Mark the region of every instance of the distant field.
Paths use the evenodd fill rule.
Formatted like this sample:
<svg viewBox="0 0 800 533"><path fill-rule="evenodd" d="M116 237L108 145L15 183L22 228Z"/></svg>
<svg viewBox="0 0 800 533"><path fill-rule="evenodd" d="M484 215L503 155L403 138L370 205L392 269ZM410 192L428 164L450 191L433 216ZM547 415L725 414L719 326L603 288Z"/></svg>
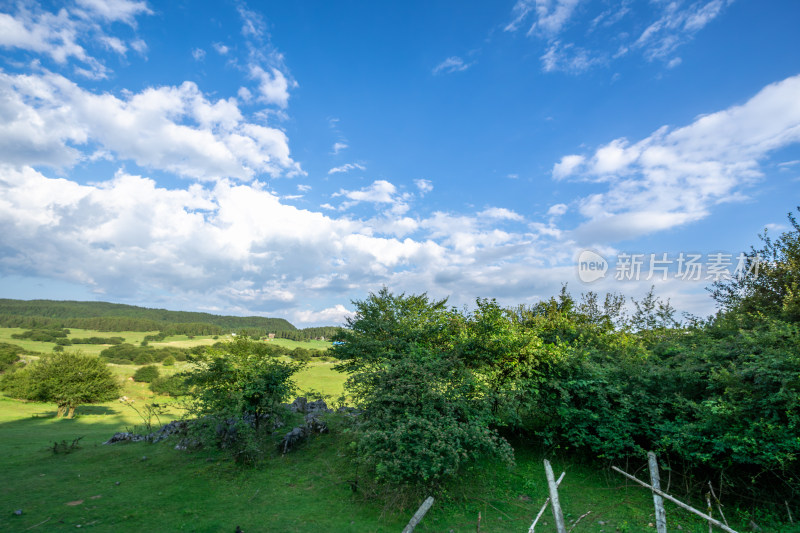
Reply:
<svg viewBox="0 0 800 533"><path fill-rule="evenodd" d="M280 339L276 338L268 341L268 342L286 347L291 349L299 347L310 349L326 350L331 347L331 342L327 341L312 340L308 341L295 341L287 339Z"/></svg>
<svg viewBox="0 0 800 533"><path fill-rule="evenodd" d="M335 397L341 395L346 376L332 370L333 363L313 361L295 377L300 389L305 391L312 390ZM170 347L189 348L200 345L210 345L220 341L230 341L231 337L227 335L215 339L211 336L198 336L191 339L184 335L168 336L163 342L151 342L149 345L155 348ZM137 345L147 336L158 332L101 332L92 330L70 329L69 338L110 337L123 337L125 341ZM0 341L18 345L30 351L42 353L51 353L55 343L13 339L11 335L25 330L20 328L0 328ZM299 347L324 350L331 346L331 342L315 341L300 342L284 339L274 339L268 341L291 349ZM79 351L88 355L97 355L109 345L81 345L66 346L67 351ZM139 367L135 365L114 365L109 365L115 374L123 381L132 376ZM145 398L149 395L146 384L128 383L125 394L130 397ZM189 367L186 363L178 363L170 368L158 365L162 375L170 375Z"/></svg>
<svg viewBox="0 0 800 533"><path fill-rule="evenodd" d="M176 335L167 337L162 341L149 343L154 347L170 347L189 348L200 345L210 345L220 341L228 341L233 338L229 335L218 336L215 340L212 336L196 336L190 339L187 335ZM110 337L123 337L127 343L138 345L143 341L145 336L158 334L158 331L142 332L121 331L113 332L106 332L70 328L69 338ZM46 353L51 353L55 343L15 339L10 338L12 334L24 332L24 328L0 328L0 342L6 342L19 345L27 350ZM309 349L327 350L332 344L327 341L296 341L285 339L273 339L266 342L280 345L292 349L298 347ZM108 345L85 345L81 344L66 348L79 349L84 353L95 355L99 354Z"/></svg>

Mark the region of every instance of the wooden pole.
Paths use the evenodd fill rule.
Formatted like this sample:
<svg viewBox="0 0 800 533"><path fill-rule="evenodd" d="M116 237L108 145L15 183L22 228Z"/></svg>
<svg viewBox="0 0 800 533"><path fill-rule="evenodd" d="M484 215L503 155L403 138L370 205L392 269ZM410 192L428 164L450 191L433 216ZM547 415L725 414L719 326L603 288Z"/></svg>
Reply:
<svg viewBox="0 0 800 533"><path fill-rule="evenodd" d="M680 501L668 494L656 489L650 485L644 482L614 466L610 467L615 471L658 494L682 508L699 516L715 525L728 533L739 533L722 523L716 520L702 512Z"/></svg>
<svg viewBox="0 0 800 533"><path fill-rule="evenodd" d="M557 531L557 533L567 533L566 531L563 514L558 495L558 487L555 481L554 475L549 461L545 459L544 461L545 471L548 483L552 509Z"/></svg>
<svg viewBox="0 0 800 533"><path fill-rule="evenodd" d="M716 495L713 489L713 486L710 480L708 482L710 490L711 495L716 503L722 519L725 524L728 525L727 519L726 519L722 510L722 505L719 499Z"/></svg>
<svg viewBox="0 0 800 533"><path fill-rule="evenodd" d="M655 492L652 492L655 511L655 517L657 533L667 533L666 515L663 503L663 498ZM652 452L648 452L648 462L651 484L655 489L660 490L660 477L658 463L655 454Z"/></svg>
<svg viewBox="0 0 800 533"><path fill-rule="evenodd" d="M543 505L538 513L529 529L529 533L535 533L535 527L538 521L545 511L550 501L550 497L548 496ZM563 471L556 482L556 486L559 486L561 482L565 476L565 472Z"/></svg>
<svg viewBox="0 0 800 533"><path fill-rule="evenodd" d="M407 525L403 530L402 533L412 533L416 527L423 518L434 502L434 497L428 497L422 504L417 511L413 516Z"/></svg>

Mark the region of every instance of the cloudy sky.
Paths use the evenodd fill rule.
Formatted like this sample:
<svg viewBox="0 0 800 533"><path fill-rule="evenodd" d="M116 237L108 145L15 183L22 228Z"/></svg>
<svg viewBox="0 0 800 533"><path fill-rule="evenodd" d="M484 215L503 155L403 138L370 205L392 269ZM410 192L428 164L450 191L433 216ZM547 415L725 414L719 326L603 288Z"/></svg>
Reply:
<svg viewBox="0 0 800 533"><path fill-rule="evenodd" d="M736 254L756 243L760 231L780 232L800 196L800 4L794 0L516 0L485 2L175 2L92 0L38 3L0 0L0 298L99 300L173 309L286 317L298 326L339 324L352 302L385 285L395 291L426 292L463 307L478 297L494 297L506 304L531 303L557 293L564 282L573 293L617 291L638 297L652 286L681 310L704 316L715 309L704 288L721 269L735 272ZM575 261L586 248L608 262L606 275L588 284ZM687 277L682 260L691 256L705 269ZM630 275L638 259L642 275Z"/></svg>

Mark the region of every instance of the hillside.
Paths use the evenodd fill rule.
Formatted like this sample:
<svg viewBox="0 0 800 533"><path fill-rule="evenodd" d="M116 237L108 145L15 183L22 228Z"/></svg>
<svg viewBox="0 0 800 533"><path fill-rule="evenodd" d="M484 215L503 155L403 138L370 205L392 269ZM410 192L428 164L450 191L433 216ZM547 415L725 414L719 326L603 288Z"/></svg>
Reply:
<svg viewBox="0 0 800 533"><path fill-rule="evenodd" d="M228 316L197 312L173 311L162 309L153 309L129 305L104 302L86 302L72 301L0 299L0 326L22 326L59 324L65 327L79 327L95 329L102 331L109 330L148 331L170 329L169 326L192 324L214 326L221 331L235 331L247 329L261 330L272 332L295 331L296 327L285 319L253 316L246 317Z"/></svg>

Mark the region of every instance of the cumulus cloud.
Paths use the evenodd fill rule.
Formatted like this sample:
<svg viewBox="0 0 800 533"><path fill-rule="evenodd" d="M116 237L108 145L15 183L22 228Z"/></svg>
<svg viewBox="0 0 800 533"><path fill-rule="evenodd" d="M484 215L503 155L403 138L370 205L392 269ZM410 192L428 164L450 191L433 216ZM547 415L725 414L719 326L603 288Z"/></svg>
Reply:
<svg viewBox="0 0 800 533"><path fill-rule="evenodd" d="M251 76L258 81L259 100L265 103L277 105L282 108L286 108L288 104L289 96L288 90L289 86L289 82L283 73L276 68L272 68L268 71L257 65L250 65L250 72Z"/></svg>
<svg viewBox="0 0 800 533"><path fill-rule="evenodd" d="M205 180L230 177L248 180L261 173L276 176L303 172L290 156L287 137L281 130L246 122L234 99L209 100L193 82L185 82L179 86L152 88L120 97L89 92L62 76L50 72L39 75L11 75L0 72L0 113L10 118L0 134L0 156L4 162L20 164L42 164L67 168L83 158L80 146L95 142L122 160L129 159L142 166L176 173L183 176Z"/></svg>
<svg viewBox="0 0 800 533"><path fill-rule="evenodd" d="M319 311L306 310L296 311L293 316L295 323L303 324L312 323L320 323L334 325L344 325L345 319L354 315L354 311L349 310L342 303Z"/></svg>
<svg viewBox="0 0 800 533"><path fill-rule="evenodd" d="M348 148L348 144L347 144L343 142L335 142L332 148L332 151L334 155L336 155L343 150L347 148Z"/></svg>
<svg viewBox="0 0 800 533"><path fill-rule="evenodd" d="M744 104L699 117L692 124L676 129L662 127L643 140L633 143L625 139L617 139L597 149L592 156L574 155L564 157L553 169L553 177L557 179L571 178L607 184L607 190L583 198L579 203L578 211L589 220L575 231L575 236L584 241L612 241L629 238L686 224L704 218L715 204L741 199L747 186L758 180L762 175L760 164L772 151L800 142L800 75L767 86Z"/></svg>

